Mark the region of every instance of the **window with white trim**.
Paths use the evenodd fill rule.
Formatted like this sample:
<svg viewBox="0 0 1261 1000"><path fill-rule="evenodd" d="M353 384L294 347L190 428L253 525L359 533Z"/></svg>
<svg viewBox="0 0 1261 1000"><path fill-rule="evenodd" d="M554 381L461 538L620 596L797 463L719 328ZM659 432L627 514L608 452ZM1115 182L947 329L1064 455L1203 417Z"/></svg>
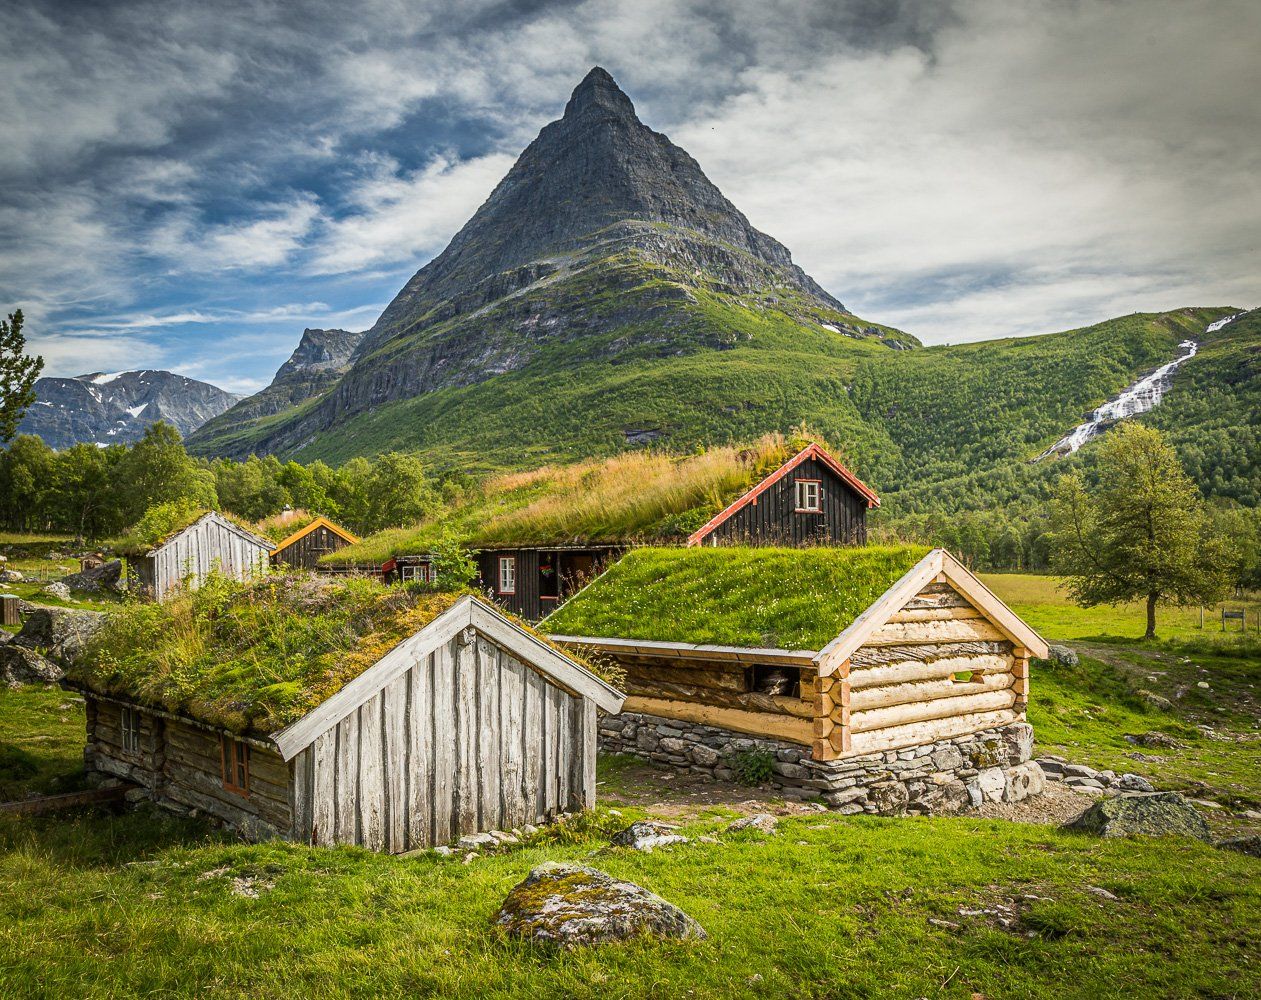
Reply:
<svg viewBox="0 0 1261 1000"><path fill-rule="evenodd" d="M404 582L416 581L423 582L435 582L437 578L436 571L427 563L404 565L400 567L401 579Z"/></svg>
<svg viewBox="0 0 1261 1000"><path fill-rule="evenodd" d="M135 708L122 707L120 725L122 749L125 753L136 754L140 753L140 731L141 725L139 712Z"/></svg>
<svg viewBox="0 0 1261 1000"><path fill-rule="evenodd" d="M808 480L803 479L795 481L796 499L796 512L822 512L822 502L821 482L817 480Z"/></svg>
<svg viewBox="0 0 1261 1000"><path fill-rule="evenodd" d="M503 594L515 594L516 557L505 556L498 559L498 593Z"/></svg>

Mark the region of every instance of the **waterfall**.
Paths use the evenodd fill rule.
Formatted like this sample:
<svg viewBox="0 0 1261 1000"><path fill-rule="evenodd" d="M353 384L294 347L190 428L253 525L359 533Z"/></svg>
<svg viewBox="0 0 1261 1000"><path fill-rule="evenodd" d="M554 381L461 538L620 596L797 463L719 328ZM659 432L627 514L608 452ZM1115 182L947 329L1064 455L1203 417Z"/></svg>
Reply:
<svg viewBox="0 0 1261 1000"><path fill-rule="evenodd" d="M1178 357L1135 382L1116 397L1093 411L1085 422L1076 427L1040 456L1038 460L1054 455L1070 455L1118 421L1149 411L1160 403L1171 382L1172 374L1176 368L1196 354L1199 345L1194 341L1187 340L1180 343L1179 347L1182 352ZM1235 317L1230 317L1208 326L1205 332L1209 333L1219 329Z"/></svg>

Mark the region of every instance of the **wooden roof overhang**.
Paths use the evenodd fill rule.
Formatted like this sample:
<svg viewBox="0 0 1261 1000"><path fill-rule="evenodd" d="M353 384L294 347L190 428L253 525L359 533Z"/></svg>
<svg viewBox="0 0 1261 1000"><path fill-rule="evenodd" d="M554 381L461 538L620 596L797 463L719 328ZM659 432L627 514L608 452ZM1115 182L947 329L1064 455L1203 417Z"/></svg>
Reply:
<svg viewBox="0 0 1261 1000"><path fill-rule="evenodd" d="M320 527L325 528L344 540L349 544L356 544L361 540L347 530L321 516L299 529L275 545L271 552L273 556Z"/></svg>
<svg viewBox="0 0 1261 1000"><path fill-rule="evenodd" d="M749 504L755 504L760 496L773 485L804 462L813 459L823 464L865 500L869 509L879 507L880 501L877 495L851 471L816 443L811 443L749 490L734 501L689 536L686 541L686 546L695 546L733 514Z"/></svg>
<svg viewBox="0 0 1261 1000"><path fill-rule="evenodd" d="M283 758L289 761L335 724L375 696L389 684L427 656L467 629L474 629L561 688L577 696L589 698L604 712L615 713L621 710L625 695L557 649L539 639L475 597L466 595L414 635L402 641L374 664L304 716L275 733L271 738Z"/></svg>
<svg viewBox="0 0 1261 1000"><path fill-rule="evenodd" d="M1028 649L1032 657L1047 658L1047 643L945 549L938 548L932 550L891 587L838 636L815 655L820 676L830 676L893 615L932 582L947 583L974 605L1001 632L1014 644Z"/></svg>
<svg viewBox="0 0 1261 1000"><path fill-rule="evenodd" d="M592 648L602 651L627 655L698 660L721 660L745 663L778 663L795 666L812 666L818 652L775 648L743 647L709 644L694 644L608 637L592 637L552 634L547 638L566 646Z"/></svg>

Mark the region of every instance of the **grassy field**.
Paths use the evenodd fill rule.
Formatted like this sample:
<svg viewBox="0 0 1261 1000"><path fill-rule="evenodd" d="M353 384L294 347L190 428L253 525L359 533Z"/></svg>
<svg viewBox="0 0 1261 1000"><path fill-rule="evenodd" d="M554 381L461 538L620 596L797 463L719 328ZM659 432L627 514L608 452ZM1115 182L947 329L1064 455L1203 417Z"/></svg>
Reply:
<svg viewBox="0 0 1261 1000"><path fill-rule="evenodd" d="M808 814L784 818L774 837L724 833L733 806L699 804L649 768L603 757L599 776L604 802L595 815L545 832L518 849L469 863L427 855L391 859L359 850L240 844L202 824L145 810L117 815L98 811L38 819L0 819L0 996L517 997L1062 997L1086 990L1094 997L1249 997L1261 994L1261 946L1254 931L1261 912L1261 861L1178 838L1105 842L1044 826L970 817L889 819ZM1261 805L1257 659L1219 645L1217 653L1179 654L1175 643L1149 645L1074 640L1083 657L1076 668L1042 665L1034 674L1031 713L1041 751L1140 773L1224 808L1205 811L1219 833L1258 828L1239 813ZM694 915L711 934L708 941L686 945L635 944L564 955L503 939L490 922L504 894L538 862L578 860L649 887ZM19 749L30 762L0 772L8 795L72 785L82 747L82 708L58 689L0 690L0 747ZM1023 586L1021 610L1053 639L1125 629L1129 618L1071 611L1046 587L1016 578L987 578L992 587ZM608 834L645 814L671 815L694 842L648 855L607 848ZM1177 749L1138 749L1123 736L1154 731L1174 737ZM1156 708L1139 693L1145 689L1169 698L1169 709Z"/></svg>

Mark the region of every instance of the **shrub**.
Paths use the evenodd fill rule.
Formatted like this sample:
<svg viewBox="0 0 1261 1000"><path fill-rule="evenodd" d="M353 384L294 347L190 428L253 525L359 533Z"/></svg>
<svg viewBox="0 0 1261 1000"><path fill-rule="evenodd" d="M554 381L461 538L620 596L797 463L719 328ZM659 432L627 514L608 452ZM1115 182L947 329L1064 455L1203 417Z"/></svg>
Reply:
<svg viewBox="0 0 1261 1000"><path fill-rule="evenodd" d="M728 760L730 767L735 773L737 781L744 785L755 786L769 782L774 774L773 768L776 758L773 752L765 750L745 750L733 754Z"/></svg>

